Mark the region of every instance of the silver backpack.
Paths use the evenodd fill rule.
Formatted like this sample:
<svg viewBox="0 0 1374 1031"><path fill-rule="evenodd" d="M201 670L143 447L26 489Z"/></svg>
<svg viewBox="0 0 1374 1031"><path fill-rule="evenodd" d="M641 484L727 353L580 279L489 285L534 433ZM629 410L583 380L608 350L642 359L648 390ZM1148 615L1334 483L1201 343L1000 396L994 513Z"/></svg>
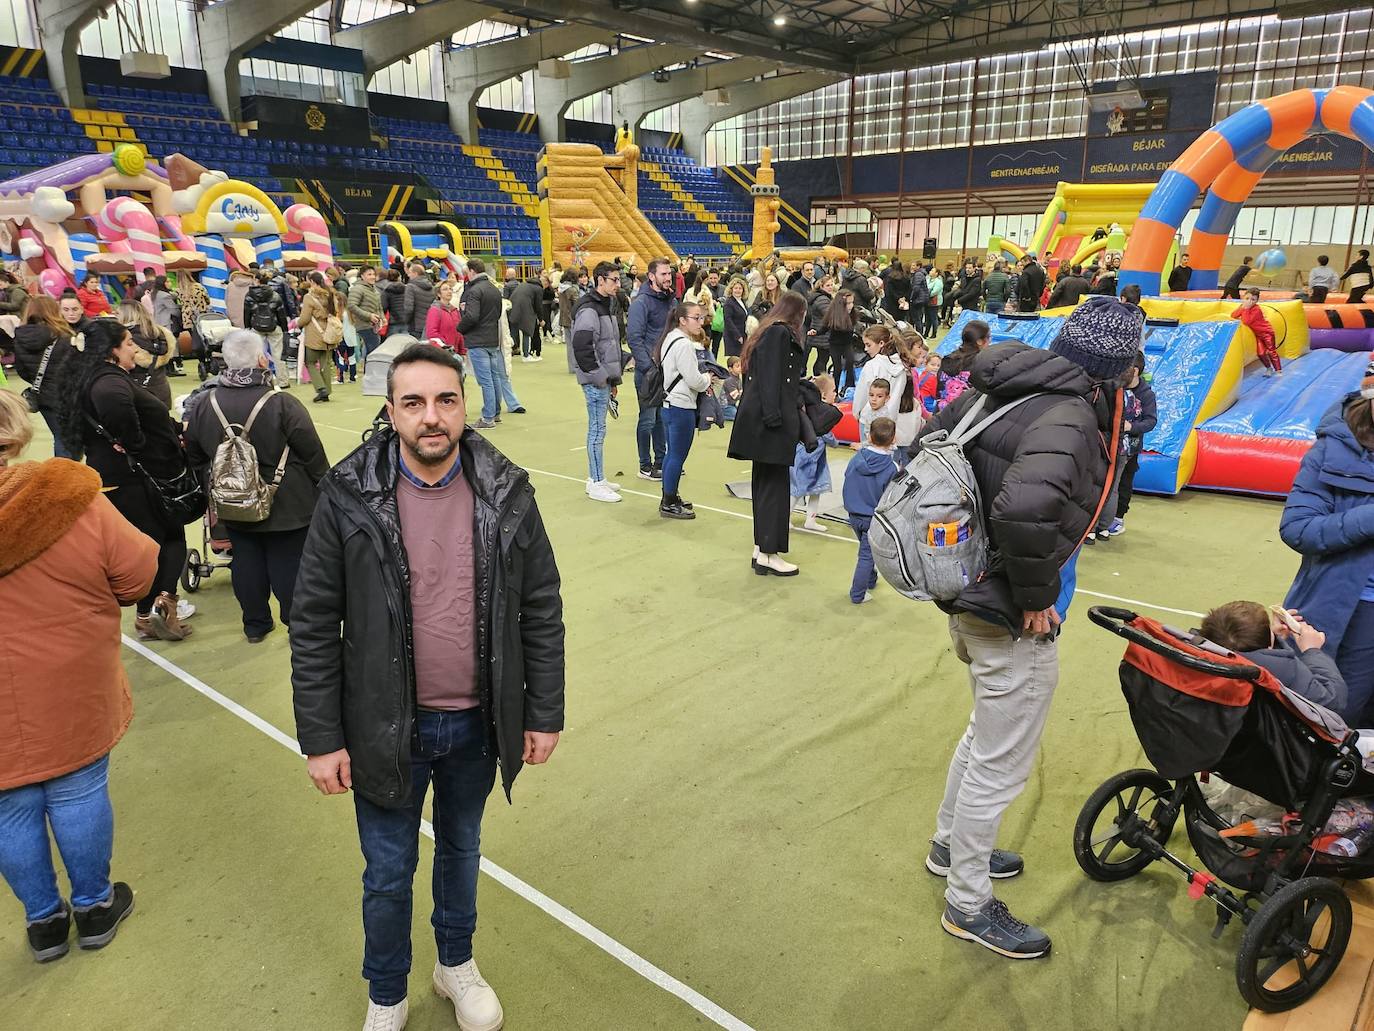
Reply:
<svg viewBox="0 0 1374 1031"><path fill-rule="evenodd" d="M876 507L868 535L875 566L884 579L901 594L920 601L952 601L987 569L989 548L977 482L963 447L1020 404L1044 394L1032 393L1013 400L974 424L986 405L986 394L977 397L952 431L941 430L921 438L921 452L889 483Z"/></svg>
<svg viewBox="0 0 1374 1031"><path fill-rule="evenodd" d="M264 521L269 517L274 499L286 467L290 449L284 447L272 479L263 481L256 451L248 437L256 417L276 392L268 391L259 399L242 425L229 423L216 398L217 391L211 391L209 400L225 432L225 437L216 450L212 464L209 488L210 502L218 518L239 522L252 523Z"/></svg>

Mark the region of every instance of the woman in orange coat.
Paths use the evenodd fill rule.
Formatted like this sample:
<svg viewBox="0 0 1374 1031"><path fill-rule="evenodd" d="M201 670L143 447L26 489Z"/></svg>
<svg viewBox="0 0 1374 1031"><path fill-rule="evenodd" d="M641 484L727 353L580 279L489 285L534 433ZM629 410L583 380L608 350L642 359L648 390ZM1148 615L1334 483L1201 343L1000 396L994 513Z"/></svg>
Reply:
<svg viewBox="0 0 1374 1031"><path fill-rule="evenodd" d="M132 704L128 681L120 660L120 610L147 594L157 569L158 545L127 522L102 494L100 476L91 468L62 458L11 465L32 437L29 411L16 394L0 390L0 604L11 620L0 648L0 810L0 874L24 906L30 947L39 963L65 955L73 916L82 949L106 946L134 905L130 887L108 879L113 843L113 813L107 786L108 756L131 722ZM71 883L70 902L61 896L52 861L49 826Z"/></svg>

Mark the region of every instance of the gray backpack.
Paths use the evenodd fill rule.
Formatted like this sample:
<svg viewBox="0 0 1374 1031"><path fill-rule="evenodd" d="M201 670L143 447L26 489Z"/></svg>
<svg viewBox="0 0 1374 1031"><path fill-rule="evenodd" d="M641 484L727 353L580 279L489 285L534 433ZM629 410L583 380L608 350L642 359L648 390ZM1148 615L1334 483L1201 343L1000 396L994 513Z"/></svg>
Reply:
<svg viewBox="0 0 1374 1031"><path fill-rule="evenodd" d="M887 582L906 597L923 601L951 601L985 572L988 562L988 543L978 486L963 447L978 437L990 425L1026 401L1044 395L1036 393L1017 398L974 424L986 405L986 395L979 395L952 431L938 431L921 439L922 450L889 484L876 507L868 534L875 566Z"/></svg>
<svg viewBox="0 0 1374 1031"><path fill-rule="evenodd" d="M250 441L249 434L256 418L267 402L275 396L275 391L267 391L254 406L244 424L229 424L217 400L217 391L211 391L209 401L225 432L225 437L217 448L212 462L209 488L210 502L218 518L245 523L262 522L268 518L289 457L290 447L284 447L272 479L266 482L262 477L256 450Z"/></svg>

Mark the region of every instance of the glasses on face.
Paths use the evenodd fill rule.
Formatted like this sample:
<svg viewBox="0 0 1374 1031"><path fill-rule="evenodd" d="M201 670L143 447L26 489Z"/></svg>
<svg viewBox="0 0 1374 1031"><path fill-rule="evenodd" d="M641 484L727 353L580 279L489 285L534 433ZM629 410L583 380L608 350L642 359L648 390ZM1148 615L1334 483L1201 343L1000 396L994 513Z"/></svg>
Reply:
<svg viewBox="0 0 1374 1031"><path fill-rule="evenodd" d="M700 322L704 321L705 316L701 314L690 314L683 317L686 318L684 319Z"/></svg>

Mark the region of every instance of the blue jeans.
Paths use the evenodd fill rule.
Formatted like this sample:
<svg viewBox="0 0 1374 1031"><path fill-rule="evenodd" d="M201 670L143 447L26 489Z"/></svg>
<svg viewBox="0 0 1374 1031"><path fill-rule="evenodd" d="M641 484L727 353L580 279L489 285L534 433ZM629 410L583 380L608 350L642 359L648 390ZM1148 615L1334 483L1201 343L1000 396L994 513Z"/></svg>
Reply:
<svg viewBox="0 0 1374 1031"><path fill-rule="evenodd" d="M108 792L108 755L82 768L49 780L0 792L0 873L25 908L26 920L31 923L55 915L62 904L51 853L48 831L50 827L71 884L71 904L80 909L104 903L111 895L109 872L113 845L114 815Z"/></svg>
<svg viewBox="0 0 1374 1031"><path fill-rule="evenodd" d="M858 554L850 591L851 601L856 604L863 602L865 593L876 587L878 578L873 559L868 537L868 533L871 523L871 516L849 514L849 522L858 539Z"/></svg>
<svg viewBox="0 0 1374 1031"><path fill-rule="evenodd" d="M991 315L1001 314L1005 307L1005 302L999 302L987 301L984 307L985 313Z"/></svg>
<svg viewBox="0 0 1374 1031"><path fill-rule="evenodd" d="M1344 716L1351 727L1371 726L1367 721L1374 712L1374 602L1361 601L1356 607L1343 636L1335 658L1336 665L1346 682L1348 690L1348 701Z"/></svg>
<svg viewBox="0 0 1374 1031"><path fill-rule="evenodd" d="M42 409L40 413L53 438L54 457L63 458L73 458L72 454L63 441L60 433L57 414Z"/></svg>
<svg viewBox="0 0 1374 1031"><path fill-rule="evenodd" d="M662 418L662 408L657 406L641 406L636 427L636 440L638 448L640 469L647 470L654 466L662 467L666 458L666 433ZM634 379L637 396L646 373L636 365Z"/></svg>
<svg viewBox="0 0 1374 1031"><path fill-rule="evenodd" d="M481 708L458 711L417 713L411 747L411 792L403 807L394 810L381 807L354 793L360 843L366 864L363 876L364 976L370 983L370 1000L380 1005L396 1005L406 997L411 958L413 879L419 856L419 830L426 793L432 780L434 786L433 819L435 846L432 889L434 901L432 919L440 964L455 966L472 959L472 937L477 923L476 897L480 858L480 828L486 799L493 786L497 761Z"/></svg>
<svg viewBox="0 0 1374 1031"><path fill-rule="evenodd" d="M365 363L367 355L379 345L380 341L379 335L374 328L357 328L358 342L356 360L357 366L362 367Z"/></svg>
<svg viewBox="0 0 1374 1031"><path fill-rule="evenodd" d="M665 406L662 410L662 419L666 429L667 453L662 466L662 491L665 499L678 494L681 475L696 432L696 410Z"/></svg>
<svg viewBox="0 0 1374 1031"><path fill-rule="evenodd" d="M604 464L603 453L610 393L610 388L584 384L582 388L585 395L588 419L587 446L589 477L594 483L604 479Z"/></svg>
<svg viewBox="0 0 1374 1031"><path fill-rule="evenodd" d="M522 407L512 388L505 366L504 356L499 346L494 348L474 347L469 350L469 361L482 393L482 403L481 418L492 421L500 412L503 397L507 408L512 410Z"/></svg>

